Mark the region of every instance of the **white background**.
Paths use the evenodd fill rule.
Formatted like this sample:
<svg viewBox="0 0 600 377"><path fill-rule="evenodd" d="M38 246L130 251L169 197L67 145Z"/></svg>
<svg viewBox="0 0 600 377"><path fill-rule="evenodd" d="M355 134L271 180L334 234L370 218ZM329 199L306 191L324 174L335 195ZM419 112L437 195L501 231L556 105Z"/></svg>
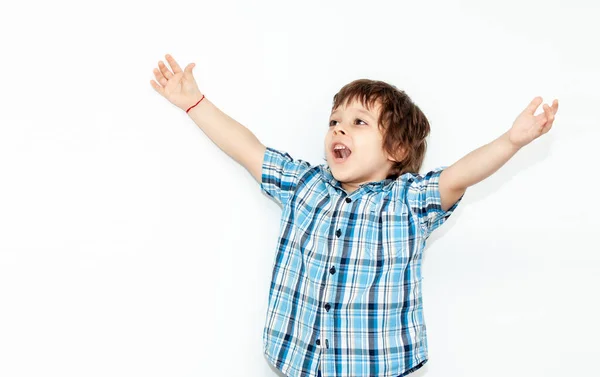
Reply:
<svg viewBox="0 0 600 377"><path fill-rule="evenodd" d="M262 335L281 209L262 192L249 173L217 148L188 116L154 91L152 69L170 52L183 68L192 61L199 87L218 107L253 131L263 143L315 164L322 163L324 139L334 93L357 77L384 80L407 92L426 114L433 128L422 172L451 163L508 130L517 116L537 94L547 103L558 97L560 106L552 131L523 149L494 176L469 189L460 207L429 240L424 259L424 311L427 324L430 362L413 376L600 376L599 308L600 268L598 180L600 125L598 119L600 5L592 1L415 2L399 1L260 2L192 1L12 2L2 6L1 38L0 179L0 376L145 376L281 376L262 355Z"/></svg>

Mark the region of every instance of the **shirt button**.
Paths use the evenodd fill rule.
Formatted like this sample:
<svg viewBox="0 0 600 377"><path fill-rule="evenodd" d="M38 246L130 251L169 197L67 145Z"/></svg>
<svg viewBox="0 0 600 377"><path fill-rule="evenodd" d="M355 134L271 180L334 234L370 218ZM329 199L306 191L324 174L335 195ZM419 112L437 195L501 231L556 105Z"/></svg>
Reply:
<svg viewBox="0 0 600 377"><path fill-rule="evenodd" d="M328 303L326 303L325 306L324 306L327 311L329 311L331 307L332 306Z"/></svg>
<svg viewBox="0 0 600 377"><path fill-rule="evenodd" d="M335 272L336 271L334 266L332 266L329 271L331 274L334 274Z"/></svg>
<svg viewBox="0 0 600 377"><path fill-rule="evenodd" d="M341 235L341 230L339 229L335 231L337 232L335 233L337 237L340 237Z"/></svg>
<svg viewBox="0 0 600 377"><path fill-rule="evenodd" d="M317 345L320 345L320 339L317 339L316 342Z"/></svg>
<svg viewBox="0 0 600 377"><path fill-rule="evenodd" d="M349 203L353 200L351 198L347 197L346 197L345 201L348 203Z"/></svg>

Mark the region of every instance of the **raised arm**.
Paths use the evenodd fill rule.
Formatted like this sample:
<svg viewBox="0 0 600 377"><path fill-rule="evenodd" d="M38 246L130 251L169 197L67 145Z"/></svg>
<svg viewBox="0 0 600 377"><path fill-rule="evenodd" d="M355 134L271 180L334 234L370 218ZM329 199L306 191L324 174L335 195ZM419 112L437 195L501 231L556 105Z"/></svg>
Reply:
<svg viewBox="0 0 600 377"><path fill-rule="evenodd" d="M150 81L153 88L160 94L172 103L184 111L196 104L198 104L189 110L188 115L209 138L215 144L230 157L247 169L257 182L261 184L261 174L263 158L266 148L250 130L223 112L201 93L192 73L195 63L189 63L183 71L171 55L166 54L165 58L171 67L172 71L160 60L158 64L159 69L154 69L155 80Z"/></svg>
<svg viewBox="0 0 600 377"><path fill-rule="evenodd" d="M263 158L266 148L256 137L250 130L223 112L205 97L197 106L191 109L188 113L191 118L214 143L229 156L248 170L259 184L261 181L261 172Z"/></svg>
<svg viewBox="0 0 600 377"><path fill-rule="evenodd" d="M467 188L485 179L494 173L501 167L523 147L550 130L552 126L558 107L558 100L554 100L552 106L544 104L543 108L544 112L534 116L535 111L544 100L540 97L535 97L525 109L518 116L509 130L493 141L471 152L449 167L440 174L439 187L442 205L444 210L450 207L463 195Z"/></svg>

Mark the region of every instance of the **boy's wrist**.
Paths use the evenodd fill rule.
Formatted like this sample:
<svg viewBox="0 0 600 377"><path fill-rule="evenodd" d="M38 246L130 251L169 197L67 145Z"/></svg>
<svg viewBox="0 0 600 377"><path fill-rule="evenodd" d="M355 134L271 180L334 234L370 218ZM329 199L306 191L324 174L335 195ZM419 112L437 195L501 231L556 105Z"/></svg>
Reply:
<svg viewBox="0 0 600 377"><path fill-rule="evenodd" d="M196 108L200 106L203 102L207 100L205 96L201 93L197 96L195 96L193 102L186 104L182 110L186 111L188 114Z"/></svg>
<svg viewBox="0 0 600 377"><path fill-rule="evenodd" d="M500 138L507 147L509 149L513 152L515 153L523 147L516 144L511 140L510 135L510 131L508 131L503 134Z"/></svg>

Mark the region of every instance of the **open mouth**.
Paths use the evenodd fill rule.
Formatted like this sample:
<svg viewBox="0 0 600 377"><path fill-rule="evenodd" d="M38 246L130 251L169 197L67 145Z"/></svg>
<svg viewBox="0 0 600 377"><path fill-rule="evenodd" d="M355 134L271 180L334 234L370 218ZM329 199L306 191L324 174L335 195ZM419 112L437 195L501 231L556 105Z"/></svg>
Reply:
<svg viewBox="0 0 600 377"><path fill-rule="evenodd" d="M345 146L341 144L335 144L332 153L335 161L338 162L342 162L346 161L351 154L352 153L350 149Z"/></svg>

